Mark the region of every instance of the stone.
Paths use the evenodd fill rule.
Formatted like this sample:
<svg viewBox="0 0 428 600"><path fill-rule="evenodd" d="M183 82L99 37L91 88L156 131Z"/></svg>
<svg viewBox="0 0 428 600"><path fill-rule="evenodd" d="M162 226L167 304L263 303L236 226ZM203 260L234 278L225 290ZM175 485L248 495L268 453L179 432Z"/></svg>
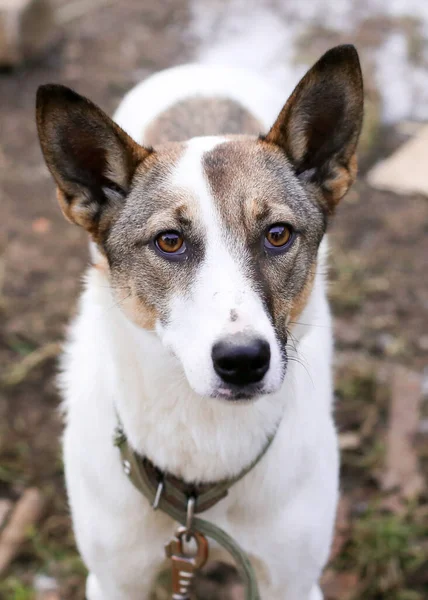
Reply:
<svg viewBox="0 0 428 600"><path fill-rule="evenodd" d="M382 487L385 492L392 491L399 500L411 501L418 497L424 487L423 479L419 467L419 463L414 441L419 427L422 398L421 392L422 380L421 375L402 366L396 365L393 369L391 380L391 401L388 432L386 442L385 464L382 476Z"/></svg>
<svg viewBox="0 0 428 600"><path fill-rule="evenodd" d="M55 24L54 12L49 0L0 0L0 67L16 67L31 58L35 58L57 41L59 37L59 31Z"/></svg>
<svg viewBox="0 0 428 600"><path fill-rule="evenodd" d="M39 574L34 577L33 586L36 593L35 600L61 600L58 582L53 578L49 576L43 574Z"/></svg>
<svg viewBox="0 0 428 600"><path fill-rule="evenodd" d="M354 432L345 432L340 434L339 435L339 447L341 451L350 450L355 450L359 448L361 444L361 436Z"/></svg>
<svg viewBox="0 0 428 600"><path fill-rule="evenodd" d="M356 573L348 571L340 572L336 572L331 569L327 569L321 580L322 588L326 598L330 600L349 600L354 597L359 583L358 576Z"/></svg>
<svg viewBox="0 0 428 600"><path fill-rule="evenodd" d="M374 188L399 194L421 194L428 197L428 126L421 126L416 136L405 143L394 153L388 158L380 162L371 169L367 176L368 183Z"/></svg>
<svg viewBox="0 0 428 600"><path fill-rule="evenodd" d="M428 350L428 335L425 334L425 335L420 336L418 340L417 339L417 344L420 350L424 351L422 352L427 352Z"/></svg>

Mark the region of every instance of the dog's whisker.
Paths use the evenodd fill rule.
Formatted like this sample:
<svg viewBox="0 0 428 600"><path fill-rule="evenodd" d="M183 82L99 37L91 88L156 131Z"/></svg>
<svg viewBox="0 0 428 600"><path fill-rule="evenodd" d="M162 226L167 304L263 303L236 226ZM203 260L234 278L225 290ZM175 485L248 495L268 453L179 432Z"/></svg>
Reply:
<svg viewBox="0 0 428 600"><path fill-rule="evenodd" d="M128 295L120 299L115 301L109 306L108 306L106 310L109 311L113 310L115 308L122 308L123 303L128 299L131 297L132 293L131 291Z"/></svg>
<svg viewBox="0 0 428 600"><path fill-rule="evenodd" d="M305 323L298 321L290 321L287 323L295 325L299 325L307 327L312 327L329 328L330 326L326 324L312 323Z"/></svg>
<svg viewBox="0 0 428 600"><path fill-rule="evenodd" d="M315 388L315 385L312 377L309 371L308 367L300 358L291 356L290 355L289 360L292 362L294 362L301 365L303 367L307 374L310 380L313 387Z"/></svg>
<svg viewBox="0 0 428 600"><path fill-rule="evenodd" d="M300 349L298 351L297 345L298 347L298 341L292 332L287 328L287 333L290 344L289 346L291 350L295 352L295 356L289 354L288 359L293 362L300 364L305 370L309 377L313 386L315 387L313 379L309 370L309 362L304 356Z"/></svg>

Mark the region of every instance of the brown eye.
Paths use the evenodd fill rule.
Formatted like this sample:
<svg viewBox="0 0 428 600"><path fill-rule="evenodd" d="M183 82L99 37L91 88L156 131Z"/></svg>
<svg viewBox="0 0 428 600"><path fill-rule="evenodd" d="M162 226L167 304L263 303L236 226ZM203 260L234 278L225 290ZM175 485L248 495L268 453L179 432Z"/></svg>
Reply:
<svg viewBox="0 0 428 600"><path fill-rule="evenodd" d="M286 224L275 224L268 229L265 238L265 246L269 248L282 248L287 247L291 243L293 236L293 231L290 225Z"/></svg>
<svg viewBox="0 0 428 600"><path fill-rule="evenodd" d="M163 232L158 235L155 240L155 243L158 249L162 251L163 253L174 254L184 250L185 249L184 240L183 236L179 233L174 231L166 231L168 232Z"/></svg>

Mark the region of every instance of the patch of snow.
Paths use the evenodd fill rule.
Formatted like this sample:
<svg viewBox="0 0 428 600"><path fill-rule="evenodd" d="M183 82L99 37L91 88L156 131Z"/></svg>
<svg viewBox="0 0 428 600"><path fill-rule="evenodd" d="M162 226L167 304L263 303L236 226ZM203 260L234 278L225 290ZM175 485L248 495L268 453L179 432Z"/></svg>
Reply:
<svg viewBox="0 0 428 600"><path fill-rule="evenodd" d="M412 73L408 67L407 52L408 54L407 41L404 34L396 32L390 35L378 51L375 59L376 67L376 78L379 89L383 99L383 117L386 122L395 122L406 118L411 114L412 110L413 95L412 90Z"/></svg>
<svg viewBox="0 0 428 600"><path fill-rule="evenodd" d="M44 574L37 574L34 578L33 585L34 589L38 592L57 591L58 589L58 585L57 581L53 578Z"/></svg>
<svg viewBox="0 0 428 600"><path fill-rule="evenodd" d="M202 63L244 67L261 72L276 85L282 87L286 98L309 65L298 63L295 58L297 45L303 34L315 25L341 33L345 32L350 41L365 19L372 17L412 17L420 22L425 45L419 64L415 64L409 55L408 41L403 31L398 28L385 36L377 51L366 51L366 64L372 65L383 103L383 117L386 122L395 122L405 118L428 119L428 0L306 0L299 2L286 0L192 0L192 33L199 41L198 60ZM363 54L366 49L360 48Z"/></svg>
<svg viewBox="0 0 428 600"><path fill-rule="evenodd" d="M284 89L285 97L289 94L305 70L304 66L295 65L293 59L297 31L286 27L280 15L268 6L249 0L233 0L224 5L225 9L223 13L217 15L218 5L209 7L197 1L193 6L194 20L194 31L202 42L197 60L203 64L229 66L246 68L260 72L275 85Z"/></svg>

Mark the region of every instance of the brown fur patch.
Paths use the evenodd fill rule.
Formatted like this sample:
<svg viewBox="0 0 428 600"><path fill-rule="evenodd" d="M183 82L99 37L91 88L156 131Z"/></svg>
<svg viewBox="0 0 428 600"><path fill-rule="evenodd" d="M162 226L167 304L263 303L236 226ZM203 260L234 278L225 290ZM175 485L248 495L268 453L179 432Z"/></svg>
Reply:
<svg viewBox="0 0 428 600"><path fill-rule="evenodd" d="M284 341L287 337L287 323L290 313L296 314L302 310L309 297L318 247L325 231L325 220L322 208L315 193L305 189L294 173L292 166L278 147L254 140L238 140L220 144L205 154L203 163L212 194L223 223L226 239L231 251L246 269L248 278L253 282L254 287L261 295L274 323L278 336ZM295 232L295 240L287 251L274 253L265 248L264 239L268 227L277 223L289 223Z"/></svg>
<svg viewBox="0 0 428 600"><path fill-rule="evenodd" d="M145 144L156 145L171 142L185 141L193 137L214 135L245 134L258 135L262 130L262 125L248 110L238 103L230 99L224 98L217 98L195 97L178 102L160 114L147 128L144 135Z"/></svg>
<svg viewBox="0 0 428 600"><path fill-rule="evenodd" d="M306 306L313 288L315 277L317 265L316 260L311 266L308 272L307 278L302 290L294 297L290 307L286 307L289 312L289 321L291 325L295 324Z"/></svg>
<svg viewBox="0 0 428 600"><path fill-rule="evenodd" d="M336 206L352 185L356 179L358 167L357 157L355 153L350 159L347 166L337 166L332 173L332 176L322 184L323 194L327 201L331 213Z"/></svg>
<svg viewBox="0 0 428 600"><path fill-rule="evenodd" d="M154 305L148 304L138 291L135 283L131 279L128 283L129 287L129 292L124 289L116 290L116 295L118 304L127 316L137 325L147 330L154 330L159 317L159 313Z"/></svg>
<svg viewBox="0 0 428 600"><path fill-rule="evenodd" d="M289 186L289 197L293 195L292 171L280 150L251 138L239 138L217 146L204 157L204 165L213 195L224 221L235 231L244 230L249 233L258 223L272 224L272 219L287 221L296 216L286 200L287 192L283 185ZM288 173L290 177L290 183L286 184L285 179ZM296 187L297 196L300 193Z"/></svg>

